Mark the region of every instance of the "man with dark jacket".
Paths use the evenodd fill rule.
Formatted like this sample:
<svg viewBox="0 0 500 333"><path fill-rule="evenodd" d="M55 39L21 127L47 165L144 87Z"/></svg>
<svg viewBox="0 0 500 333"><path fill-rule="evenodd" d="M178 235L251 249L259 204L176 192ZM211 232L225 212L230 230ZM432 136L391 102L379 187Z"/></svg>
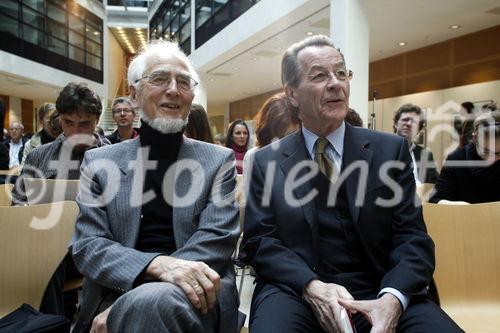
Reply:
<svg viewBox="0 0 500 333"><path fill-rule="evenodd" d="M432 152L428 149L416 144L415 140L424 127L425 122L423 118L422 110L419 106L412 104L403 104L397 111L394 117L394 132L401 137L405 138L408 143L412 161L414 177L417 184L426 183L435 183L438 177L438 173Z"/></svg>
<svg viewBox="0 0 500 333"><path fill-rule="evenodd" d="M434 267L434 245L426 230L420 206L415 206L415 185L407 142L399 137L348 125L345 121L349 102L349 83L353 72L347 69L344 57L327 36L313 36L291 46L282 58L282 81L293 106L297 108L302 122L302 129L259 150L255 155L246 209L240 259L254 268L257 276L250 316L250 332L346 332L345 327L351 325L346 312L352 315L357 332L460 332L459 328L426 294Z"/></svg>

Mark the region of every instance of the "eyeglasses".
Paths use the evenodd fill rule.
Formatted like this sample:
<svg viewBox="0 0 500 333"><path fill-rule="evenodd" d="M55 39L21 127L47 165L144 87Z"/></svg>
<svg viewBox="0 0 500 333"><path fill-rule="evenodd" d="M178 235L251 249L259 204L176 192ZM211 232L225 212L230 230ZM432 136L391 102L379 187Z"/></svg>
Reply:
<svg viewBox="0 0 500 333"><path fill-rule="evenodd" d="M118 114L122 113L127 114L132 114L134 111L131 109L113 109L112 112L114 114Z"/></svg>
<svg viewBox="0 0 500 333"><path fill-rule="evenodd" d="M172 83L172 79L175 79L177 88L183 91L192 91L199 84L194 79L187 75L179 74L174 74L169 72L163 71L157 71L159 72L154 72L135 81L134 83L137 83L142 80L147 80L147 84L148 83L156 87L168 87Z"/></svg>
<svg viewBox="0 0 500 333"><path fill-rule="evenodd" d="M329 81L332 74L336 77L337 80L342 81L349 81L351 80L353 76L353 72L344 68L342 68L332 72L322 71L314 73L308 76L308 78L311 82L318 83L323 83Z"/></svg>

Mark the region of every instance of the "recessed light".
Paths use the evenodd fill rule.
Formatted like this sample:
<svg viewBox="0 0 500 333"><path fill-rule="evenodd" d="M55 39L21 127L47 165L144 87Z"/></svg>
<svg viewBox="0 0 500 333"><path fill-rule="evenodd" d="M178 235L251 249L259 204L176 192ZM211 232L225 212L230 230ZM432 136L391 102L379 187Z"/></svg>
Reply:
<svg viewBox="0 0 500 333"><path fill-rule="evenodd" d="M305 33L306 35L311 36L314 34L313 32L309 31Z"/></svg>
<svg viewBox="0 0 500 333"><path fill-rule="evenodd" d="M398 42L399 47L400 46L404 46L408 44L405 42Z"/></svg>
<svg viewBox="0 0 500 333"><path fill-rule="evenodd" d="M214 82L216 80L214 78L210 78L209 80L210 82Z"/></svg>
<svg viewBox="0 0 500 333"><path fill-rule="evenodd" d="M462 26L458 25L454 24L456 25L451 25L447 28L452 29L458 29Z"/></svg>
<svg viewBox="0 0 500 333"><path fill-rule="evenodd" d="M234 66L233 69L234 70L239 70L239 67L238 66Z"/></svg>
<svg viewBox="0 0 500 333"><path fill-rule="evenodd" d="M252 61L256 61L258 59L256 57L252 57L251 59Z"/></svg>

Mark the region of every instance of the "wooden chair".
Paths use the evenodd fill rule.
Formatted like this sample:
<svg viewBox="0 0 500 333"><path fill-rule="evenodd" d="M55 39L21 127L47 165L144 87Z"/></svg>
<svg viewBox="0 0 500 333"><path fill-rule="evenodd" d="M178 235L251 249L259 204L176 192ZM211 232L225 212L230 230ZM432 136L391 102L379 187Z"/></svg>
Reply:
<svg viewBox="0 0 500 333"><path fill-rule="evenodd" d="M78 193L80 181L78 180L52 179L35 178L23 178L29 205L49 203L56 201L76 201L76 197Z"/></svg>
<svg viewBox="0 0 500 333"><path fill-rule="evenodd" d="M421 184L416 186L416 192L422 202L428 202L432 192L434 188L434 184L430 183L423 183Z"/></svg>
<svg viewBox="0 0 500 333"><path fill-rule="evenodd" d="M424 217L428 230L436 245L436 271L434 276L439 293L442 308L467 332L497 332L500 325L500 244L498 240L500 233L500 202L468 205L443 205L424 203L423 208Z"/></svg>
<svg viewBox="0 0 500 333"><path fill-rule="evenodd" d="M27 303L37 309L39 308L45 289L53 273L68 251L69 242L73 233L76 219L80 209L75 202L66 201L48 204L28 206L0 207L0 243L2 247L0 254L0 318L19 307L23 303Z"/></svg>
<svg viewBox="0 0 500 333"><path fill-rule="evenodd" d="M1 185L0 186L0 206L11 206L12 199L11 194L11 192L14 186L13 184L3 184Z"/></svg>

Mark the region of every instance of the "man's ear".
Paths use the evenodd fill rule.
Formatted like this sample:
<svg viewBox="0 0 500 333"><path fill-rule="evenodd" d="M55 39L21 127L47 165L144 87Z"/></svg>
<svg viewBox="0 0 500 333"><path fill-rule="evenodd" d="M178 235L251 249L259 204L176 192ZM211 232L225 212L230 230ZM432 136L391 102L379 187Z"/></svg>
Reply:
<svg viewBox="0 0 500 333"><path fill-rule="evenodd" d="M129 87L130 95L130 99L135 103L137 103L137 90L135 86L134 85L130 85Z"/></svg>
<svg viewBox="0 0 500 333"><path fill-rule="evenodd" d="M298 108L298 103L296 99L295 98L295 92L293 88L288 85L285 85L284 89L285 93L289 99L291 104L295 107Z"/></svg>

